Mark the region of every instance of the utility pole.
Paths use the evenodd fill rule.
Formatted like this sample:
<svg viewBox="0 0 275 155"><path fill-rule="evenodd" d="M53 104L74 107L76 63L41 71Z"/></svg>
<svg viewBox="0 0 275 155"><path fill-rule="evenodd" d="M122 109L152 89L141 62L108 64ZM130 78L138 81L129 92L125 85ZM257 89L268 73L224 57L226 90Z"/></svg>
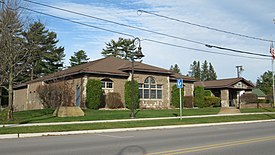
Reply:
<svg viewBox="0 0 275 155"><path fill-rule="evenodd" d="M241 72L243 72L244 71L243 66L236 66L237 70L237 77L240 78Z"/></svg>

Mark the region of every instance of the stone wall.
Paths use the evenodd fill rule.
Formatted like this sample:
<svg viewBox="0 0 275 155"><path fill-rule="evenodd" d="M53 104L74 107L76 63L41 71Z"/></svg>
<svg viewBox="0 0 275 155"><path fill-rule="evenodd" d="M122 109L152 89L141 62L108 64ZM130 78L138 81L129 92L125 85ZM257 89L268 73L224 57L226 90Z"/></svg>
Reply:
<svg viewBox="0 0 275 155"><path fill-rule="evenodd" d="M256 107L261 108L270 108L273 106L271 104L261 103L258 104L256 103L252 104L241 104L241 107L239 108L258 108Z"/></svg>

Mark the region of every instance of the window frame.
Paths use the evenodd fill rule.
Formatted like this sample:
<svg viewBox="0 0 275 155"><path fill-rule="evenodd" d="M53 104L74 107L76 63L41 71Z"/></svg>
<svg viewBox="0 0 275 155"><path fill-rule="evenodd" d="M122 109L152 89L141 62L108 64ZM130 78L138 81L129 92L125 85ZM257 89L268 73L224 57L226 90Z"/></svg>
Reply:
<svg viewBox="0 0 275 155"><path fill-rule="evenodd" d="M150 76L148 76L144 81L144 83L139 83L139 98L142 100L163 100L163 85L157 83L154 77Z"/></svg>

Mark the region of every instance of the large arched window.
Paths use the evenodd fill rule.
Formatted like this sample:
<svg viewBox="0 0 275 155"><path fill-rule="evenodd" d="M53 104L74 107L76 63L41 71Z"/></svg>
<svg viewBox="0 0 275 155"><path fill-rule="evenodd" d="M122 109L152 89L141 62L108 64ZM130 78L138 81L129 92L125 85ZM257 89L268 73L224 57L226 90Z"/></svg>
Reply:
<svg viewBox="0 0 275 155"><path fill-rule="evenodd" d="M156 80L152 77L150 76L145 79L143 85L141 82L139 85L139 95L140 99L162 99L162 85L156 83Z"/></svg>

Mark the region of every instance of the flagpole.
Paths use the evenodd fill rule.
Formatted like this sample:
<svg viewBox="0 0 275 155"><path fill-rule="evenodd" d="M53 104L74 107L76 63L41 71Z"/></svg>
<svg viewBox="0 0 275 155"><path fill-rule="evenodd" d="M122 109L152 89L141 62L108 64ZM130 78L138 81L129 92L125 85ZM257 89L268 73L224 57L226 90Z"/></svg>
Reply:
<svg viewBox="0 0 275 155"><path fill-rule="evenodd" d="M273 95L273 104L272 106L274 109L275 105L275 100L274 95L275 97L274 90L274 60L272 56L272 81Z"/></svg>

